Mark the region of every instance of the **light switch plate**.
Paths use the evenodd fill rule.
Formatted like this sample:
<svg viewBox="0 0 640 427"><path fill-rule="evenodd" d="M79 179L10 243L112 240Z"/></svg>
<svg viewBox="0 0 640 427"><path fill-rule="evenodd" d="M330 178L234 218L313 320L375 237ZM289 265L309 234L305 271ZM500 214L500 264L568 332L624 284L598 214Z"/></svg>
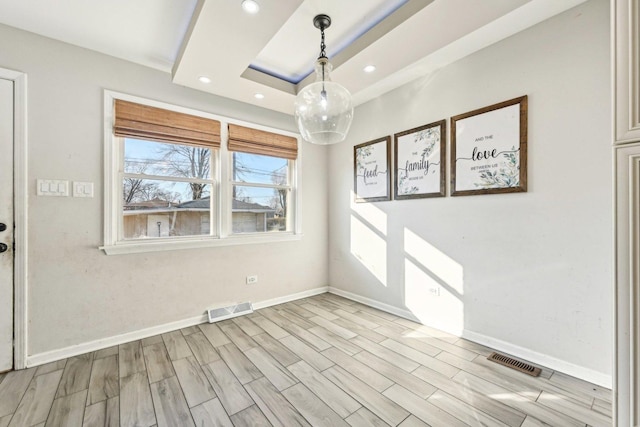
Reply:
<svg viewBox="0 0 640 427"><path fill-rule="evenodd" d="M37 196L52 196L65 197L69 196L69 181L63 180L47 180L37 179Z"/></svg>
<svg viewBox="0 0 640 427"><path fill-rule="evenodd" d="M80 197L93 198L93 182L73 182L73 197Z"/></svg>

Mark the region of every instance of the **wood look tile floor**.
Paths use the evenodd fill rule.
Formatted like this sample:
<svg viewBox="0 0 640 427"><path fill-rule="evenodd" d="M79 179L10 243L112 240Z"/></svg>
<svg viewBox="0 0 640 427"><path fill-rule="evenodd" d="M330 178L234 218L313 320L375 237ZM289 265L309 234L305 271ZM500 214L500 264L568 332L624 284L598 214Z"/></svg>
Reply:
<svg viewBox="0 0 640 427"><path fill-rule="evenodd" d="M20 371L0 375L0 427L65 426L299 426L505 426L518 427L565 426L611 427L612 394L609 390L545 368L537 379L488 361L489 348L328 293L263 309L242 317L211 324L203 324Z"/></svg>

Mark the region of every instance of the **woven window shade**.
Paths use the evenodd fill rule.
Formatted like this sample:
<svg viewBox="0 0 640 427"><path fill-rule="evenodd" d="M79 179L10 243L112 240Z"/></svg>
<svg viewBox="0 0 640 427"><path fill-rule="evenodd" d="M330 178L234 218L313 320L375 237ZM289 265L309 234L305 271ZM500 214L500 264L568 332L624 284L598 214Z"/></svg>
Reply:
<svg viewBox="0 0 640 427"><path fill-rule="evenodd" d="M229 142L228 149L231 151L236 151L254 154L264 155L295 160L297 157L298 146L296 138L231 124L229 126Z"/></svg>
<svg viewBox="0 0 640 427"><path fill-rule="evenodd" d="M201 147L215 148L220 147L220 122L210 119L120 100L115 100L115 113L114 134L119 137L127 137L158 141L177 143Z"/></svg>

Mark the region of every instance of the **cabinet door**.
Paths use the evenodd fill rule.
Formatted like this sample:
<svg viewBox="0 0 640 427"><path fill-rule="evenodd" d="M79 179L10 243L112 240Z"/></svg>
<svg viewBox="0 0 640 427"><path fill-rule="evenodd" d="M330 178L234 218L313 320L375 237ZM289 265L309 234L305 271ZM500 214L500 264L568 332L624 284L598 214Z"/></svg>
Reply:
<svg viewBox="0 0 640 427"><path fill-rule="evenodd" d="M613 41L613 60L614 96L613 105L614 111L615 143L626 143L640 140L640 2L636 0L612 0L612 13L614 25L612 33Z"/></svg>
<svg viewBox="0 0 640 427"><path fill-rule="evenodd" d="M640 279L640 142L618 147L614 150L616 158L616 279L615 287L616 311L616 337L617 345L615 374L616 378L616 400L614 410L615 426L636 426L640 424Z"/></svg>

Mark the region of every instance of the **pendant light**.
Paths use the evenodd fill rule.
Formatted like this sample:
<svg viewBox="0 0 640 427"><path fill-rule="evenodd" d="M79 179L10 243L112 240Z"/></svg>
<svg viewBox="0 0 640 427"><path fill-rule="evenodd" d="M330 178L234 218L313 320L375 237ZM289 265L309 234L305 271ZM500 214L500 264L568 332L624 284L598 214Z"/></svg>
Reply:
<svg viewBox="0 0 640 427"><path fill-rule="evenodd" d="M325 36L324 31L332 24L329 15L321 14L315 17L313 21L315 27L321 30L320 54L315 65L316 81L303 88L296 96L294 116L299 130L303 138L311 143L323 145L333 144L343 141L346 137L353 118L353 104L351 95L348 90L339 84L331 81L330 74L332 67L328 60L325 50Z"/></svg>

